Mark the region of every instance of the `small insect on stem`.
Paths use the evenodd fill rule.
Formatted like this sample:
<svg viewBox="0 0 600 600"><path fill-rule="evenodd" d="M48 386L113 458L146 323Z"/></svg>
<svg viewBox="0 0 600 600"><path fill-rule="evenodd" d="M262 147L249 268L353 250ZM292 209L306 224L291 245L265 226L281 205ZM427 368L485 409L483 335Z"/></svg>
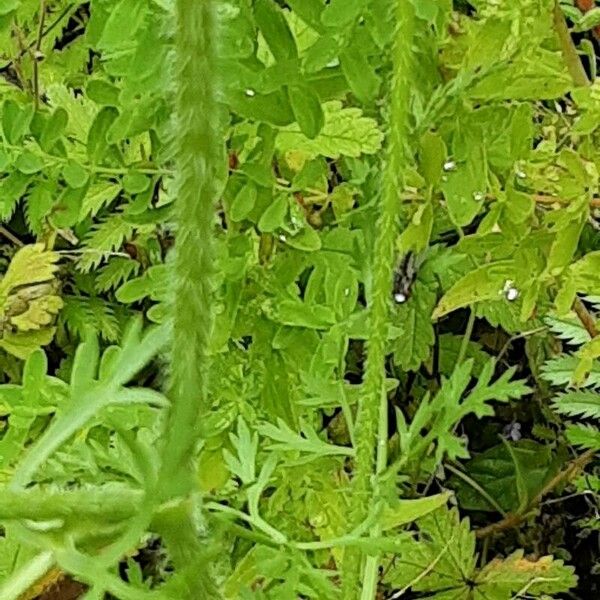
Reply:
<svg viewBox="0 0 600 600"><path fill-rule="evenodd" d="M404 304L410 299L412 292L412 288L417 276L417 270L420 262L413 252L411 251L401 257L394 272L393 288L392 293L395 304Z"/></svg>

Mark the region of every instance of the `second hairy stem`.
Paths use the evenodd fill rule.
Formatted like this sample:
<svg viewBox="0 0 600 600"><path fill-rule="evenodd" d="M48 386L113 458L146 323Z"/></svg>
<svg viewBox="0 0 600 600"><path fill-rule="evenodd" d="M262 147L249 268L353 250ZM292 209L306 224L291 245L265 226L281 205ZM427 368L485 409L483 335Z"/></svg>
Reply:
<svg viewBox="0 0 600 600"><path fill-rule="evenodd" d="M394 257L404 173L409 160L410 102L412 83L413 45L415 22L413 4L408 0L396 0L393 4L393 12L390 16L397 25L392 51L392 78L389 109L389 128L381 198L381 208L372 263L373 277L368 302L370 310L370 321L364 391L359 403L355 427L356 466L353 485L351 522L353 529L366 519L377 494L375 477L385 469L387 461L387 401L384 389L385 375L385 353L390 301L392 286ZM379 556L368 556L363 571L361 551L348 547L342 566L342 597L347 600L372 600L376 593ZM380 532L376 526L371 532L374 537ZM358 585L362 574L362 588Z"/></svg>

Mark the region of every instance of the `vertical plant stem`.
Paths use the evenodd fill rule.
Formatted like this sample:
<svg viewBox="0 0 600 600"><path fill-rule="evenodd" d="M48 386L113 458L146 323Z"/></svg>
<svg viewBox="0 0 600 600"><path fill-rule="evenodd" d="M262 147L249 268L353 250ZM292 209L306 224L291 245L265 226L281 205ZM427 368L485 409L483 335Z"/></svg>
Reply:
<svg viewBox="0 0 600 600"><path fill-rule="evenodd" d="M224 159L223 143L219 136L217 97L218 80L217 53L218 28L214 0L176 0L175 53L174 85L176 97L174 137L177 197L177 234L173 281L173 321L171 378L169 387L170 409L166 420L160 477L155 496L157 500L170 503L160 518L158 528L166 542L178 576L174 582L179 586L179 597L219 597L209 572L208 544L199 538L194 498L197 478L193 469L193 457L198 438L198 420L207 410L207 392L209 344L213 323L211 294L214 257L213 248L214 207L217 193L216 176Z"/></svg>
<svg viewBox="0 0 600 600"><path fill-rule="evenodd" d="M469 315L465 332L462 340L456 365L457 368L462 364L465 359L468 350L468 346L472 336L475 320L475 306L470 308Z"/></svg>
<svg viewBox="0 0 600 600"><path fill-rule="evenodd" d="M565 17L558 1L555 2L553 15L554 25L565 62L574 83L578 87L584 87L590 84L589 80L570 34Z"/></svg>
<svg viewBox="0 0 600 600"><path fill-rule="evenodd" d="M43 36L46 11L46 0L40 0L38 22L38 29L35 43L32 54L33 66L33 89L34 99L36 110L39 106L40 99L39 78L39 60L42 58L41 53L41 47Z"/></svg>
<svg viewBox="0 0 600 600"><path fill-rule="evenodd" d="M206 407L208 367L208 346L212 327L211 278L213 270L213 229L216 188L215 177L222 155L217 128L216 84L217 70L215 65L217 33L213 0L176 0L176 121L174 135L176 148L177 216L178 223L173 283L174 287L172 355L171 376L169 395L171 402L165 434L161 483L164 500L187 495L193 488L191 458L197 439L198 418Z"/></svg>
<svg viewBox="0 0 600 600"><path fill-rule="evenodd" d="M389 126L386 158L382 186L382 202L373 257L373 279L369 297L370 321L364 391L359 403L355 427L356 458L352 500L351 522L353 529L366 519L376 493L376 474L384 470L387 462L387 398L384 390L385 376L385 351L393 273L394 244L397 234L403 177L409 158L410 104L412 81L414 23L414 9L410 0L395 0L391 17L398 24L392 51L393 74L390 93ZM362 555L358 549L347 548L342 567L342 598L352 600L359 597L363 600L371 600L376 595L379 556L368 557L364 573L362 569ZM376 526L370 533L375 536L380 533ZM358 584L363 573L362 592Z"/></svg>

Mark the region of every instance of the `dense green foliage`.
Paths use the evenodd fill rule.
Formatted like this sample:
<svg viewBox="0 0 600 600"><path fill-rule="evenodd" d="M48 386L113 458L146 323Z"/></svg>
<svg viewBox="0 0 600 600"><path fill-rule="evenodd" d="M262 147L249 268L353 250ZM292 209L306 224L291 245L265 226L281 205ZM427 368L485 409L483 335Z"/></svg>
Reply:
<svg viewBox="0 0 600 600"><path fill-rule="evenodd" d="M0 0L0 263L0 410L0 600L34 600L50 586L76 579L86 599L180 598L366 600L407 597L443 600L510 600L514 598L595 598L598 594L600 347L596 318L600 311L600 78L596 80L598 9L584 3L541 0Z"/></svg>

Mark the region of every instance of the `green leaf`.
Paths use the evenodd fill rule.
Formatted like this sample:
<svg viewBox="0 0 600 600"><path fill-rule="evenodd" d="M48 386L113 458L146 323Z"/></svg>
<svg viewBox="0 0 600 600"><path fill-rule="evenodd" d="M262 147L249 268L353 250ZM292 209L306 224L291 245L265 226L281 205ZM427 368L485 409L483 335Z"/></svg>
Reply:
<svg viewBox="0 0 600 600"><path fill-rule="evenodd" d="M514 593L527 594L536 597L565 592L576 585L577 579L574 575L572 567L565 566L563 561L554 559L550 556L544 556L536 560L524 559L523 550L518 550L505 559L495 559L489 562L478 574L476 584L480 597L501 600L514 598Z"/></svg>
<svg viewBox="0 0 600 600"><path fill-rule="evenodd" d="M440 509L421 519L418 523L420 536L419 540L415 539L397 559L386 575L386 581L396 588L403 588L407 586L415 592L438 592L449 589L455 590L455 594L467 585L465 581L471 579L476 567L475 552L475 536L470 531L468 519L460 521L457 510Z"/></svg>
<svg viewBox="0 0 600 600"><path fill-rule="evenodd" d="M418 370L421 365L429 356L430 351L435 339L431 315L435 306L436 294L426 285L418 281L414 284L410 299L405 304L399 305L395 308L393 319L394 326L399 327L400 335L394 343L394 362L405 371Z"/></svg>
<svg viewBox="0 0 600 600"><path fill-rule="evenodd" d="M28 132L33 116L33 105L20 107L14 100L9 99L4 101L2 108L2 127L4 135L9 144L16 145L20 143L24 135Z"/></svg>
<svg viewBox="0 0 600 600"><path fill-rule="evenodd" d="M119 100L119 88L104 80L100 79L93 79L87 82L86 91L87 96L96 103L101 105L118 107L120 103Z"/></svg>
<svg viewBox="0 0 600 600"><path fill-rule="evenodd" d="M305 327L311 329L327 329L336 322L335 314L331 308L320 305L312 305L296 300L283 300L278 302L273 312L273 317L282 324L299 327Z"/></svg>
<svg viewBox="0 0 600 600"><path fill-rule="evenodd" d="M505 444L500 444L486 450L465 464L465 472L487 495L483 494L465 479L453 475L449 482L456 491L459 505L464 510L497 512L497 506L507 512L519 510L520 502L517 483L518 475L515 463L515 458L526 472L525 485L525 496L531 500L556 473L560 464L555 461L550 448L530 440L522 440L511 445L513 455L510 454ZM494 505L490 502L489 498L493 499Z"/></svg>
<svg viewBox="0 0 600 600"><path fill-rule="evenodd" d="M6 15L16 10L20 7L21 0L0 0L0 15Z"/></svg>
<svg viewBox="0 0 600 600"><path fill-rule="evenodd" d="M29 176L17 171L11 173L6 177L0 181L0 218L7 221L13 213L18 202L25 194L31 182L31 178Z"/></svg>
<svg viewBox="0 0 600 600"><path fill-rule="evenodd" d="M85 253L83 254L78 262L78 268L83 272L87 272L96 267L108 256L120 248L127 237L130 236L133 230L133 226L125 221L120 213L115 213L105 220L94 226L84 240Z"/></svg>
<svg viewBox="0 0 600 600"><path fill-rule="evenodd" d="M141 265L138 262L126 257L116 257L112 259L98 272L95 283L95 290L100 293L116 288L131 277L137 274Z"/></svg>
<svg viewBox="0 0 600 600"><path fill-rule="evenodd" d="M42 159L31 151L25 150L18 157L15 162L15 167L22 173L28 175L36 173L42 170L44 166Z"/></svg>
<svg viewBox="0 0 600 600"><path fill-rule="evenodd" d="M248 181L239 191L231 203L229 217L235 222L239 222L246 218L254 208L257 198L258 191L256 186L252 181Z"/></svg>
<svg viewBox="0 0 600 600"><path fill-rule="evenodd" d="M478 418L493 415L492 401L506 401L521 397L531 391L521 380L511 381L515 369L508 370L493 382L491 381L495 366L495 360L489 360L479 374L476 386L466 395L465 392L470 382L473 369L473 360L469 359L455 367L449 379L443 379L441 387L432 399L428 393L423 397L410 423L407 424L402 412L397 412L400 449L404 454L403 460L419 469L425 454L433 454L438 462L446 455L453 460L458 457L467 458L466 440L458 438L455 432L458 423L468 415L473 414Z"/></svg>
<svg viewBox="0 0 600 600"><path fill-rule="evenodd" d="M342 71L352 91L361 102L368 103L372 102L376 97L381 84L380 78L376 73L366 58L364 53L356 48L350 47L340 53L340 62Z"/></svg>
<svg viewBox="0 0 600 600"><path fill-rule="evenodd" d="M487 300L497 300L503 297L506 282L511 282L517 279L518 267L512 259L488 264L478 268L465 275L451 287L441 299L433 313L433 318L437 319L457 309Z"/></svg>
<svg viewBox="0 0 600 600"><path fill-rule="evenodd" d="M297 58L298 54L295 41L282 11L276 3L272 0L257 0L254 5L254 14L258 25L263 35L272 54L276 61L282 61Z"/></svg>
<svg viewBox="0 0 600 600"><path fill-rule="evenodd" d="M142 4L133 0L119 0L111 9L108 13L101 36L97 45L100 50L110 55L119 51L128 51L132 52L135 47L132 43L132 37L137 31L145 19L148 8L146 4Z"/></svg>
<svg viewBox="0 0 600 600"><path fill-rule="evenodd" d="M27 198L26 214L29 228L38 235L42 233L46 219L54 205L55 201L55 187L41 184L32 189Z"/></svg>
<svg viewBox="0 0 600 600"><path fill-rule="evenodd" d="M575 586L577 581L572 568L564 566L562 561L546 556L536 561L524 559L521 550L504 559L494 559L481 569L476 569L475 536L469 530L468 520L460 521L457 510L440 509L419 521L419 537L404 547L386 576L386 580L398 589L434 594L429 597L447 600L471 599L484 600L513 600L515 594L527 593L535 597L564 592Z"/></svg>
<svg viewBox="0 0 600 600"><path fill-rule="evenodd" d="M261 435L268 438L273 442L268 446L274 449L282 451L290 451L304 453L312 455L316 458L324 456L354 456L354 450L348 447L332 445L321 440L316 432L310 425L306 424L301 428L302 435L295 432L281 419L277 419L277 426L269 423L260 426L258 430Z"/></svg>
<svg viewBox="0 0 600 600"><path fill-rule="evenodd" d="M46 151L51 151L56 142L62 138L67 127L68 121L68 113L64 108L58 107L53 112L46 124L40 139L40 146Z"/></svg>
<svg viewBox="0 0 600 600"><path fill-rule="evenodd" d="M248 427L244 420L238 417L237 435L230 433L230 439L232 444L236 451L237 457L227 450L223 451L224 458L227 465L232 474L238 477L246 485L253 483L256 479L256 458L258 446L258 436L256 432L251 435Z"/></svg>
<svg viewBox="0 0 600 600"><path fill-rule="evenodd" d="M12 289L17 287L47 282L53 279L58 267L56 264L59 257L56 253L45 249L43 244L35 244L22 247L13 257L5 274L0 283L0 297L4 302Z"/></svg>
<svg viewBox="0 0 600 600"><path fill-rule="evenodd" d="M304 68L307 73L315 73L325 68L334 61L336 61L340 50L340 41L333 35L323 35L317 39L305 54L303 58L303 62Z"/></svg>
<svg viewBox="0 0 600 600"><path fill-rule="evenodd" d="M382 517L382 529L385 531L398 528L404 525L412 523L445 505L451 496L449 492L416 499L399 499L395 501L390 505L386 505Z"/></svg>
<svg viewBox="0 0 600 600"><path fill-rule="evenodd" d="M554 334L560 339L565 340L568 344L580 346L591 339L589 334L578 319L572 314L562 318L548 316L544 320Z"/></svg>
<svg viewBox="0 0 600 600"><path fill-rule="evenodd" d="M132 171L123 176L123 189L130 194L139 194L147 190L151 182L150 178L142 173L134 171Z"/></svg>
<svg viewBox="0 0 600 600"><path fill-rule="evenodd" d="M112 107L103 107L98 113L89 130L87 141L87 153L90 160L95 163L100 163L104 157L106 151L108 147L107 135L108 131L118 115L118 111Z"/></svg>
<svg viewBox="0 0 600 600"><path fill-rule="evenodd" d="M88 172L83 167L83 166L75 161L70 161L62 168L62 174L67 184L74 189L80 189L88 182Z"/></svg>
<svg viewBox="0 0 600 600"><path fill-rule="evenodd" d="M582 425L571 425L567 426L566 431L567 438L571 444L582 448L600 451L600 429L591 425Z"/></svg>
<svg viewBox="0 0 600 600"><path fill-rule="evenodd" d="M447 161L447 171L442 178L441 188L447 203L449 215L455 225L462 227L470 224L482 208L486 194L486 165L484 149L481 143L469 137L458 142L468 148L468 152L461 161L454 166L454 161Z"/></svg>
<svg viewBox="0 0 600 600"><path fill-rule="evenodd" d="M263 213L258 223L259 229L264 232L272 232L281 227L284 223L285 216L287 215L288 209L288 201L286 196L282 194L278 194L273 200Z"/></svg>
<svg viewBox="0 0 600 600"><path fill-rule="evenodd" d="M321 239L318 233L311 227L308 226L303 228L300 232L290 236L283 235L283 239L280 235L280 241L284 242L288 245L299 250L307 252L314 252L322 248L322 244Z"/></svg>
<svg viewBox="0 0 600 600"><path fill-rule="evenodd" d="M421 172L429 185L434 186L438 184L443 174L443 166L447 159L447 153L446 146L441 136L432 132L428 132L420 139L420 144L419 159Z"/></svg>
<svg viewBox="0 0 600 600"><path fill-rule="evenodd" d="M310 139L315 139L324 127L324 115L319 98L315 92L308 86L291 86L288 91L291 106L296 120L303 134Z"/></svg>
<svg viewBox="0 0 600 600"><path fill-rule="evenodd" d="M328 27L342 27L349 24L358 19L366 5L365 0L332 0L325 8L321 15L321 22Z"/></svg>
<svg viewBox="0 0 600 600"><path fill-rule="evenodd" d="M87 191L83 200L79 216L80 221L84 219L88 216L96 216L101 209L112 202L117 197L121 190L121 185L106 181L102 181L97 183L92 184Z"/></svg>
<svg viewBox="0 0 600 600"><path fill-rule="evenodd" d="M419 253L426 249L430 241L433 225L434 216L433 209L432 203L428 202L418 206L405 230L402 233L398 242L398 246L403 255L411 251Z"/></svg>
<svg viewBox="0 0 600 600"><path fill-rule="evenodd" d="M600 8L596 7L589 10L582 15L579 19L576 26L575 31L587 31L596 27L600 24Z"/></svg>
<svg viewBox="0 0 600 600"><path fill-rule="evenodd" d="M579 363L578 357L566 354L546 361L541 368L543 378L555 386L567 386L571 384L573 374ZM593 361L592 368L584 382L580 382L579 386L590 387L600 387L600 363L597 361Z"/></svg>
<svg viewBox="0 0 600 600"><path fill-rule="evenodd" d="M0 341L0 347L9 353L20 359L25 360L34 352L43 346L49 345L54 337L54 328L46 328L37 330L18 332L12 332L6 333Z"/></svg>
<svg viewBox="0 0 600 600"><path fill-rule="evenodd" d="M600 394L590 391L582 391L572 391L556 396L553 400L553 404L556 411L562 414L573 417L577 416L587 418L591 418L600 419Z"/></svg>

